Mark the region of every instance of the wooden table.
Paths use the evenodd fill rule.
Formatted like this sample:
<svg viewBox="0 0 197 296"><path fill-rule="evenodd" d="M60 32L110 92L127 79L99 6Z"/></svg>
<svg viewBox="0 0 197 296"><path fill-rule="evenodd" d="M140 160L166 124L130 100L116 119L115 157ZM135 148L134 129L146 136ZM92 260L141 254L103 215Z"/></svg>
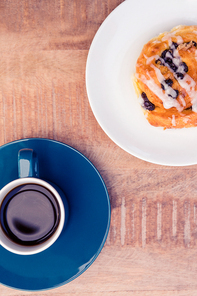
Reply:
<svg viewBox="0 0 197 296"><path fill-rule="evenodd" d="M45 292L31 292L19 291L0 285L0 296L38 295L78 295L82 296L95 295L115 296L119 295L152 296L165 295L170 296L197 295L197 185L196 166L180 167L168 167L151 164L136 158L124 151L111 141L98 124L91 110L86 93L85 78L86 59L91 42L100 25L113 9L124 0L0 0L0 50L1 54L0 71L0 145L22 138L37 137L54 139L70 145L77 149L90 159L100 172L107 186L111 201L112 214L110 232L104 247L97 259L85 273L67 285Z"/></svg>

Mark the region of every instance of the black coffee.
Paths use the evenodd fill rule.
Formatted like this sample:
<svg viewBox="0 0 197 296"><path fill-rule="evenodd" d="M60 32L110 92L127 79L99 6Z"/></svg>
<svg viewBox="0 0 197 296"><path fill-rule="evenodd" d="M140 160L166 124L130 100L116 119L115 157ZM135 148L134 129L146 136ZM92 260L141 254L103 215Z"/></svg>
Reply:
<svg viewBox="0 0 197 296"><path fill-rule="evenodd" d="M59 223L60 213L59 207L56 199L54 195L47 189L42 186L34 184L26 184L17 187L7 194L2 203L0 211L0 220L3 230L10 239L19 244L24 245L36 245L41 243L46 240L53 234L57 227Z"/></svg>

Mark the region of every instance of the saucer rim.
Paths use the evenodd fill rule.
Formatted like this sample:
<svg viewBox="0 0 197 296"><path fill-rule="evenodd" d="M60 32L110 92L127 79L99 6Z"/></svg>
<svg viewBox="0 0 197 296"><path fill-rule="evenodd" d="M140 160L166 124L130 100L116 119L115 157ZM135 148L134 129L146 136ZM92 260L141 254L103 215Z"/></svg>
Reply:
<svg viewBox="0 0 197 296"><path fill-rule="evenodd" d="M66 144L63 142L52 139L41 137L31 137L27 138L23 138L6 143L0 146L0 151L1 153L1 149L11 145L12 144L18 144L27 141L47 141L64 146L72 150L78 154L82 157L90 164L97 174L103 186L105 193L107 204L107 222L105 232L103 236L102 242L100 243L99 247L94 255L83 269L68 279L62 282L56 284L50 287L44 288L35 289L29 288L31 289L22 288L7 284L1 282L1 280L0 279L0 284L6 287L14 289L21 291L31 291L29 292L35 291L33 292L40 291L45 291L54 289L63 286L77 278L87 270L94 262L97 258L101 252L103 248L109 233L110 226L111 220L111 208L110 199L106 184L105 183L100 173L93 163L83 154L78 150L70 145ZM0 247L4 248L1 245L0 246ZM15 254L17 256L21 256L16 254Z"/></svg>

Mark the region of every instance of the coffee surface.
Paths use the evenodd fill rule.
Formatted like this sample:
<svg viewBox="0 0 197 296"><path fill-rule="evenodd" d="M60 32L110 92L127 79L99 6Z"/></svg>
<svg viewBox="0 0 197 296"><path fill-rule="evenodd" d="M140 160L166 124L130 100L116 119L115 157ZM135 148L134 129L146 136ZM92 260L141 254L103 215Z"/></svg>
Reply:
<svg viewBox="0 0 197 296"><path fill-rule="evenodd" d="M17 243L24 245L32 245L39 244L48 239L53 233L57 227L59 222L59 209L58 204L54 195L47 189L42 186L34 184L28 184L19 186L12 190L4 199L1 209L1 224L4 231L11 239Z"/></svg>

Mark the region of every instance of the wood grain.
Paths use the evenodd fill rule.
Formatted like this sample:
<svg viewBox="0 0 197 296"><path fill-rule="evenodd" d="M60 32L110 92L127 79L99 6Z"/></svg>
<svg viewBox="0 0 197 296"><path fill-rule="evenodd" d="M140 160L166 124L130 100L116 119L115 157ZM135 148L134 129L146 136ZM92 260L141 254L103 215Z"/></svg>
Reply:
<svg viewBox="0 0 197 296"><path fill-rule="evenodd" d="M0 296L42 295L98 295L115 296L119 295L152 296L160 295L175 296L183 296L197 295L197 284L196 280L197 268L197 185L196 165L178 168L155 165L140 160L125 152L111 141L97 123L89 105L85 84L85 68L89 47L96 32L109 13L120 4L123 0L21 0L0 0L0 50L1 54L0 73L0 145L22 138L37 137L54 139L70 145L77 149L90 159L100 172L106 184L110 196L112 213L110 230L105 246L95 262L86 272L69 284L49 291L33 292L19 291L0 285Z"/></svg>

